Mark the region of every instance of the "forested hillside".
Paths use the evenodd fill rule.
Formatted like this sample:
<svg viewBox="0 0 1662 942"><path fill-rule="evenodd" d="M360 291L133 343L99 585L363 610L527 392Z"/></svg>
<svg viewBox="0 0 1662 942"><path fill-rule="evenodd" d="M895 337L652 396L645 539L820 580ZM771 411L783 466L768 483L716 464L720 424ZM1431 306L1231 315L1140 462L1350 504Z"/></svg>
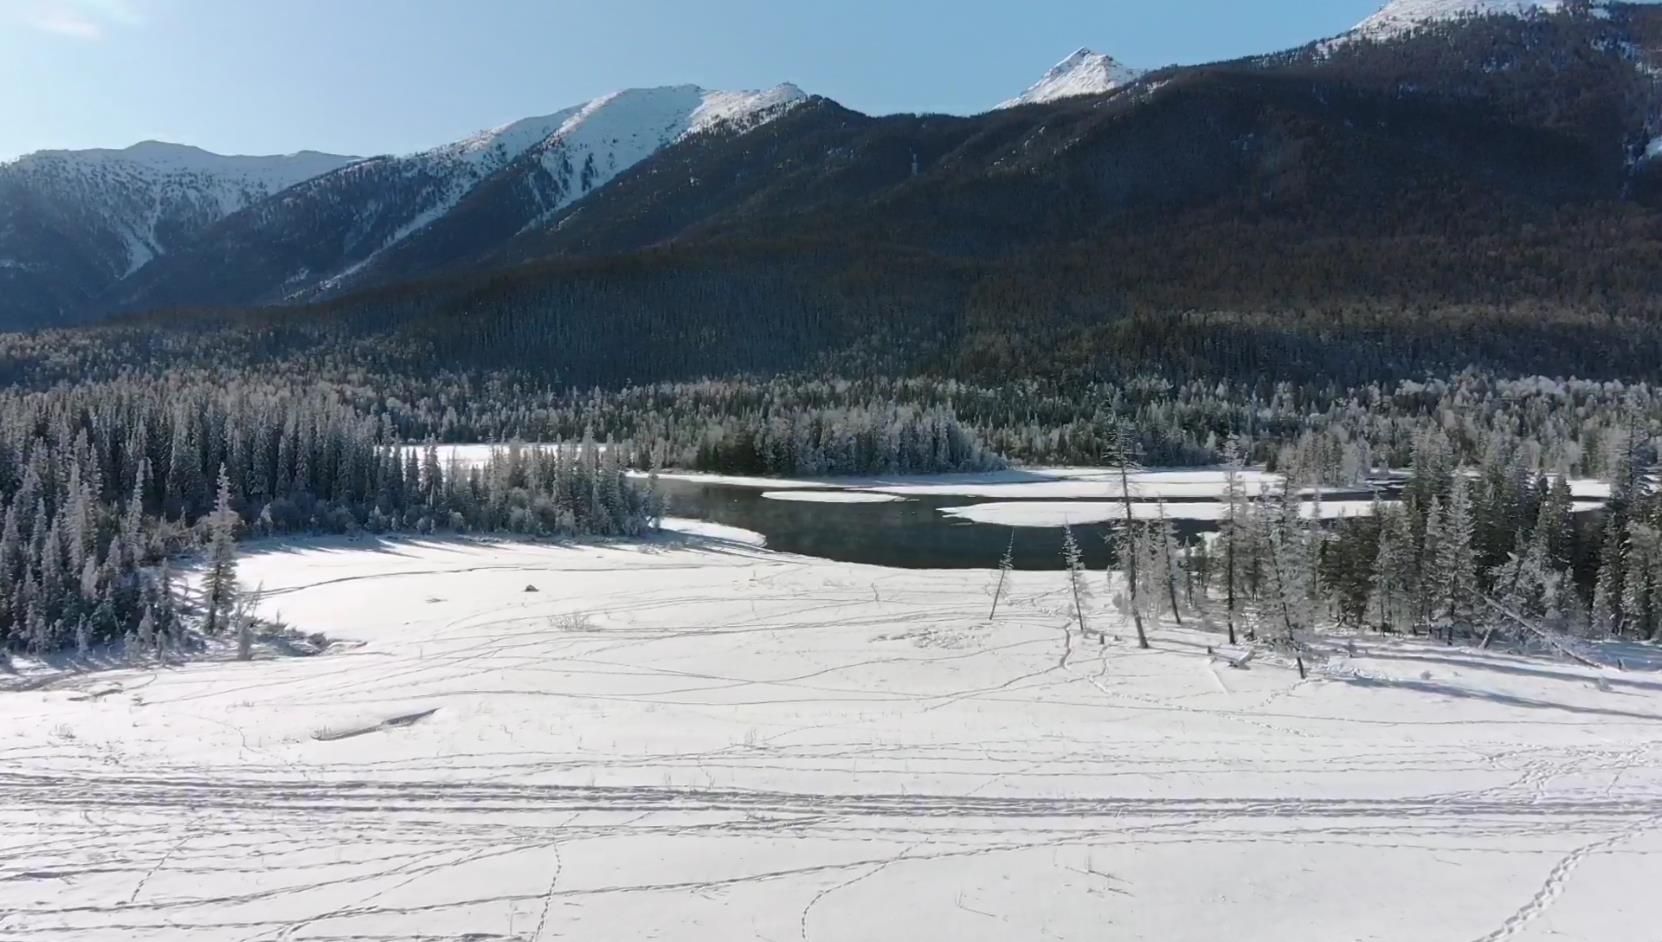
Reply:
<svg viewBox="0 0 1662 942"><path fill-rule="evenodd" d="M829 369L844 375L937 371L985 381L1012 374L1104 380L1154 369L1166 376L1390 381L1474 365L1499 371L1606 377L1653 375L1662 289L1662 170L1649 145L1662 123L1662 97L1651 69L1662 18L1654 7L1615 5L1602 16L1579 14L1461 19L1378 41L1353 39L1240 62L1165 70L1110 93L999 110L979 117L861 115L815 98L743 133L696 134L668 147L505 244L465 237L471 212L489 230L508 191L484 187L448 220L451 250L412 254L392 282L292 314L216 308L191 320L271 322L293 317L358 334L393 332L463 368L521 368L560 384L644 382L734 373Z"/></svg>

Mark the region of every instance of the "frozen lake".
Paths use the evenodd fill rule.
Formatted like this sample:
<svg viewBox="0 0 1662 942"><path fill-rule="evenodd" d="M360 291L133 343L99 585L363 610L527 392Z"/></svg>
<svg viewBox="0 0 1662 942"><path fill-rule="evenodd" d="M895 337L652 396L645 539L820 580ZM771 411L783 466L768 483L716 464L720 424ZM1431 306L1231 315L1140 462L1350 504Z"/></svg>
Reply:
<svg viewBox="0 0 1662 942"><path fill-rule="evenodd" d="M1105 541L1124 514L1117 472L1075 468L905 478L798 481L689 474L663 474L660 483L676 514L763 533L771 548L838 561L916 569L991 568L1011 545L1017 569L1060 570L1063 525L1073 527L1092 569L1107 566L1110 552ZM1132 476L1133 516L1140 521L1167 517L1180 537L1192 538L1216 529L1224 510L1225 474L1217 469L1147 471ZM1332 520L1369 514L1374 509L1371 490L1331 490L1304 505L1306 515ZM1281 484L1277 476L1249 471L1242 475L1243 492L1251 497ZM1577 493L1597 493L1597 482L1576 482ZM1579 511L1591 511L1602 505L1591 497L1576 504Z"/></svg>

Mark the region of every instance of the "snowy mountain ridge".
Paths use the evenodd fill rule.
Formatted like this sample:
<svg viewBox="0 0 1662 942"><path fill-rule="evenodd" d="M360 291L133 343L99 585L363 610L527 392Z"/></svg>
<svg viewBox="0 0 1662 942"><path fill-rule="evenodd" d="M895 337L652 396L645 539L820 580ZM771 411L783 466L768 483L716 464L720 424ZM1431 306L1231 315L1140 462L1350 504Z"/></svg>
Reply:
<svg viewBox="0 0 1662 942"><path fill-rule="evenodd" d="M104 264L117 278L127 276L212 223L298 183L355 162L358 158L307 151L281 156L223 156L190 146L148 140L124 149L53 150L31 153L0 165L0 174L10 183L28 190L63 220L87 228L93 240L104 243Z"/></svg>
<svg viewBox="0 0 1662 942"><path fill-rule="evenodd" d="M1002 109L1075 97L1105 94L1136 81L1144 72L1140 70L1128 67L1109 56L1097 53L1087 48L1081 48L1050 69L1041 79L1018 96L997 106Z"/></svg>
<svg viewBox="0 0 1662 942"><path fill-rule="evenodd" d="M1471 17L1548 15L1577 10L1587 10L1596 15L1603 12L1604 0L1392 0L1380 10L1356 26L1349 35L1360 38L1387 39L1402 35L1428 25Z"/></svg>
<svg viewBox="0 0 1662 942"><path fill-rule="evenodd" d="M319 279L309 270L286 280L288 297L343 288L386 252L440 220L486 180L512 169L522 157L541 169L529 189L535 206L516 231L530 228L670 144L690 135L723 127L744 130L771 119L808 98L797 86L787 84L763 91L715 91L692 85L622 90L544 117L521 120L467 139L404 158L389 158L406 174L434 174L441 182L428 190L427 198L380 241L340 270ZM411 169L411 163L429 165ZM328 187L326 178L315 182Z"/></svg>
<svg viewBox="0 0 1662 942"><path fill-rule="evenodd" d="M475 257L519 233L539 225L660 150L690 136L719 130L743 132L778 117L809 98L801 89L789 84L758 91L715 91L692 85L622 90L550 114L517 121L415 154L375 157L323 173L228 218L190 258L164 261L121 287L119 304L135 306L198 298L208 272L228 289L223 301L251 296L272 302L297 301L343 291L390 267L400 271L426 273L460 259Z"/></svg>
<svg viewBox="0 0 1662 942"><path fill-rule="evenodd" d="M623 91L591 102L532 151L546 176L546 183L537 190L538 215L521 228L531 228L664 147L696 134L722 129L744 131L773 119L806 100L808 96L792 84L783 84L764 91L724 92L707 90L693 85Z"/></svg>

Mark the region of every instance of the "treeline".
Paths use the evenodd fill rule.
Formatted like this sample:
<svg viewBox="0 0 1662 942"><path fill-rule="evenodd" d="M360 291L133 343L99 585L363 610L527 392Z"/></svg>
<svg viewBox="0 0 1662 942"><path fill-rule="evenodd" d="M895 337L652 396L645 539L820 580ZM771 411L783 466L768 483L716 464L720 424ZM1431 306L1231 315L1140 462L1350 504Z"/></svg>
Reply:
<svg viewBox="0 0 1662 942"><path fill-rule="evenodd" d="M314 394L369 425L362 433L380 442L571 442L591 433L597 441L627 444L631 464L754 473L848 474L979 470L1001 461L1086 465L1101 461L1117 423L1128 424L1144 463L1177 466L1216 462L1229 439L1240 441L1248 461L1273 468L1298 463L1327 485L1356 484L1376 467L1407 467L1420 432L1436 429L1460 463L1477 464L1496 448L1519 449L1540 469L1608 478L1616 446L1634 421L1642 434L1662 433L1662 387L1649 383L1520 377L1473 369L1430 378L1346 385L1333 379L1297 383L1266 373L1245 381L1173 378L1154 369L1121 379L1020 377L985 383L931 374L900 376L804 374L575 388L534 372L512 369L466 370L449 367L440 353L398 335L353 340L294 325L178 332L119 328L0 336L0 374L21 389L48 390L67 382L234 385L250 374Z"/></svg>
<svg viewBox="0 0 1662 942"><path fill-rule="evenodd" d="M1310 633L1327 627L1434 635L1450 641L1495 633L1551 642L1556 636L1656 638L1662 622L1662 504L1655 487L1656 447L1634 427L1620 444L1609 506L1593 516L1578 512L1603 502L1578 503L1567 478L1535 471L1526 452L1497 450L1475 467L1457 462L1444 437L1430 431L1421 435L1398 503L1376 502L1370 514L1322 522L1320 490L1300 486L1304 469L1290 467L1286 485L1256 494L1231 475L1217 537L1184 546L1166 521L1136 524L1121 535L1119 567L1128 577L1129 601L1144 616L1196 617L1228 632L1232 643L1242 636L1299 645Z"/></svg>
<svg viewBox="0 0 1662 942"><path fill-rule="evenodd" d="M0 393L0 647L41 652L123 639L142 646L183 643L183 623L166 565L169 557L210 543L216 509L236 515L231 529L258 536L285 533L488 531L537 535L633 535L653 526L665 509L652 484L628 479L618 457L590 441L544 451L508 449L480 467L441 466L434 448L410 450L382 436L382 424L326 392L247 379L227 384L124 380L43 391Z"/></svg>

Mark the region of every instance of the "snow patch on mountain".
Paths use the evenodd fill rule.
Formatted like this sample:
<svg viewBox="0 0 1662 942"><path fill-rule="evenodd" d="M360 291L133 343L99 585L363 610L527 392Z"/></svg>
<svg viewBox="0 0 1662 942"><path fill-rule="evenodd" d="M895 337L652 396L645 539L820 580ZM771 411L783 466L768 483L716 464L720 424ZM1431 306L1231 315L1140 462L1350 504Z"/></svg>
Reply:
<svg viewBox="0 0 1662 942"><path fill-rule="evenodd" d="M694 134L720 128L740 130L757 126L798 105L808 97L799 87L791 83L784 83L764 91L749 91L735 92L705 91L701 105L692 114L687 134Z"/></svg>
<svg viewBox="0 0 1662 942"><path fill-rule="evenodd" d="M1358 25L1352 32L1352 36L1371 39L1390 39L1428 25L1473 17L1551 15L1570 9L1587 8L1597 15L1608 15L1601 0L1594 0L1590 3L1577 3L1572 0L1392 0L1380 10Z"/></svg>
<svg viewBox="0 0 1662 942"><path fill-rule="evenodd" d="M1105 94L1134 82L1143 74L1142 70L1127 67L1111 57L1082 48L1060 62L1021 95L998 105L999 109L1053 101L1073 97Z"/></svg>
<svg viewBox="0 0 1662 942"><path fill-rule="evenodd" d="M542 201L539 216L526 227L531 228L665 147L694 134L722 129L745 131L770 121L806 100L807 96L794 85L784 84L765 91L724 92L707 90L695 85L629 90L593 101L533 151L552 184L539 194Z"/></svg>

